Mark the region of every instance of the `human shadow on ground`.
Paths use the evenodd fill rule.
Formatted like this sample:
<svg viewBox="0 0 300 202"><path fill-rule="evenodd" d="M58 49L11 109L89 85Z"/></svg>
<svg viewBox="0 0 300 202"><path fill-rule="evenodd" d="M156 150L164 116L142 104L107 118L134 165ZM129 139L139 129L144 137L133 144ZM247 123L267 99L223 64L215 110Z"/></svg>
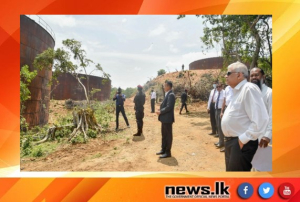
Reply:
<svg viewBox="0 0 300 202"><path fill-rule="evenodd" d="M181 117L182 116L184 116L188 118L200 118L198 117L205 118L209 118L210 116L207 112L201 111L203 112L196 112L182 113Z"/></svg>
<svg viewBox="0 0 300 202"><path fill-rule="evenodd" d="M137 142L145 140L145 137L142 133L141 136L133 136L132 141Z"/></svg>
<svg viewBox="0 0 300 202"><path fill-rule="evenodd" d="M178 166L178 162L176 158L174 157L169 157L167 158L160 158L156 161L158 162L168 166Z"/></svg>

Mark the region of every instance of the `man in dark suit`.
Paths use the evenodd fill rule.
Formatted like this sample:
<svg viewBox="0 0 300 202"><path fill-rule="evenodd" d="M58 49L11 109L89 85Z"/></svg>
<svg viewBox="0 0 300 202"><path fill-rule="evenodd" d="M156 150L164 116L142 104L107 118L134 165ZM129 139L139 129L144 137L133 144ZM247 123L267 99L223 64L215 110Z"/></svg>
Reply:
<svg viewBox="0 0 300 202"><path fill-rule="evenodd" d="M138 131L137 133L132 136L141 136L141 135L143 132L143 127L144 109L145 99L145 95L142 90L143 90L143 87L140 85L137 86L138 92L134 98L134 100L135 106L134 106L136 118L137 125Z"/></svg>
<svg viewBox="0 0 300 202"><path fill-rule="evenodd" d="M161 127L162 139L161 151L155 154L160 155L160 158L164 158L171 157L171 151L173 135L172 132L172 125L175 120L174 116L175 96L172 90L172 82L170 81L166 81L164 85L165 97L160 107L160 109L156 114L160 116L158 116L158 120L162 123Z"/></svg>
<svg viewBox="0 0 300 202"><path fill-rule="evenodd" d="M181 113L183 109L184 106L187 114L189 111L187 109L187 103L186 105L187 99L187 89L184 89L186 90L182 93L181 98L181 103L182 103L179 114L181 114Z"/></svg>

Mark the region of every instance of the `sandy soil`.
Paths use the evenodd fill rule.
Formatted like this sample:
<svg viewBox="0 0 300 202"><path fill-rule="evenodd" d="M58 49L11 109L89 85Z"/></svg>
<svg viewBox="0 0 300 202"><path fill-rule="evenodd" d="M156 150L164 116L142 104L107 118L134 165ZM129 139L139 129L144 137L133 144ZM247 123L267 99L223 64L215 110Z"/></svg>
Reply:
<svg viewBox="0 0 300 202"><path fill-rule="evenodd" d="M100 138L92 139L86 144L82 144L72 145L67 143L61 145L53 152L46 157L26 159L21 159L21 171L225 171L224 153L215 148L214 144L219 139L207 134L211 132L210 125L209 116L206 111L206 105L194 104L188 106L190 113L179 115L179 104L175 110L175 122L173 125L173 135L172 158L160 159L154 154L160 150L161 140L161 135L160 130L161 124L158 120L156 114L150 113L150 102L148 99L145 105L144 134L138 138L132 136L136 131L136 124L134 115L132 98L125 101L125 110L132 128L127 128L124 119L120 116L120 132L107 135L107 141L105 142ZM157 110L160 104L156 104Z"/></svg>

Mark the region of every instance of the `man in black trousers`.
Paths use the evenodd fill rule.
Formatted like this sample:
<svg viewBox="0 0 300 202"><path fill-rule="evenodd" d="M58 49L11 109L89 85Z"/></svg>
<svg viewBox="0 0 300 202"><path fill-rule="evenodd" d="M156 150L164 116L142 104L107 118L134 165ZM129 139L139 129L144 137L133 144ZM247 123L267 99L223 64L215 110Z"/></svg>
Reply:
<svg viewBox="0 0 300 202"><path fill-rule="evenodd" d="M184 89L186 90L182 93L181 98L181 104L182 102L181 108L179 113L180 115L184 106L187 114L189 111L187 109L187 103L186 105L187 99L187 89Z"/></svg>
<svg viewBox="0 0 300 202"><path fill-rule="evenodd" d="M216 87L218 82L216 81L214 81L213 84L213 89L211 90L208 102L207 111L210 115L210 120L212 129L212 133L208 134L211 135L215 135L215 137L219 137L217 133L217 126L215 116L215 105L216 99L215 95L217 94L217 90Z"/></svg>
<svg viewBox="0 0 300 202"><path fill-rule="evenodd" d="M113 99L114 100L116 100L116 129L115 129L117 132L119 125L119 113L121 112L124 119L128 128L130 128L130 126L127 118L125 113L124 106L125 99L125 95L121 93L121 88L118 88L118 90L116 94Z"/></svg>
<svg viewBox="0 0 300 202"><path fill-rule="evenodd" d="M151 113L155 113L155 104L156 96L156 92L154 92L153 88L151 91Z"/></svg>
<svg viewBox="0 0 300 202"><path fill-rule="evenodd" d="M146 97L142 90L143 90L143 87L140 85L137 86L138 91L134 99L135 106L134 106L136 118L137 125L137 129L138 129L137 133L132 136L141 136L141 135L143 132L143 125L144 111L145 97Z"/></svg>
<svg viewBox="0 0 300 202"><path fill-rule="evenodd" d="M160 109L156 114L160 116L158 116L158 120L162 123L161 127L162 139L161 151L155 154L160 155L160 158L164 158L171 157L171 151L173 135L172 132L172 125L175 120L174 117L175 96L175 95L172 90L172 85L173 85L171 81L166 81L164 85L165 97L160 107Z"/></svg>

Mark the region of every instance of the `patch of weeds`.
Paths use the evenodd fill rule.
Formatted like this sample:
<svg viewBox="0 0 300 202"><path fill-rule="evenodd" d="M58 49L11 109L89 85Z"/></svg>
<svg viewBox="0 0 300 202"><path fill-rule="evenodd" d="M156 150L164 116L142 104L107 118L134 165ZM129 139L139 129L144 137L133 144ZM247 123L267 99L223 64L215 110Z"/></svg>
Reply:
<svg viewBox="0 0 300 202"><path fill-rule="evenodd" d="M33 149L32 154L33 157L40 157L44 155L44 153L41 147L37 147Z"/></svg>
<svg viewBox="0 0 300 202"><path fill-rule="evenodd" d="M117 150L119 148L115 147L114 146L114 150Z"/></svg>
<svg viewBox="0 0 300 202"><path fill-rule="evenodd" d="M82 143L86 143L86 142L82 136L81 134L78 134L76 137L71 140L71 143L74 144Z"/></svg>
<svg viewBox="0 0 300 202"><path fill-rule="evenodd" d="M103 155L100 153L94 155L90 158L92 159L99 158Z"/></svg>
<svg viewBox="0 0 300 202"><path fill-rule="evenodd" d="M97 136L97 131L90 129L88 129L87 134L88 137L92 138L96 138Z"/></svg>

